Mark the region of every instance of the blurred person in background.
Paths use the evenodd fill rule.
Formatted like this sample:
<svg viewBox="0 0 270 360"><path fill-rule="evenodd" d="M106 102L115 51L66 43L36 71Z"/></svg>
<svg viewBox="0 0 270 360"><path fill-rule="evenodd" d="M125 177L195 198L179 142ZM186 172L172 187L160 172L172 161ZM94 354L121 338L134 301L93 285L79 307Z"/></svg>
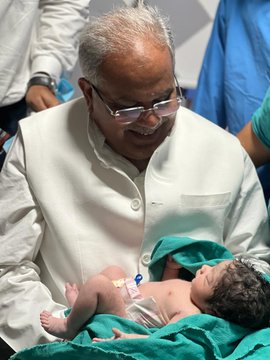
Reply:
<svg viewBox="0 0 270 360"><path fill-rule="evenodd" d="M270 4L269 0L220 0L212 31L203 62L193 104L193 110L213 122L235 135L243 128L261 103L268 88L270 80ZM270 197L270 165L257 169L262 184L266 200Z"/></svg>
<svg viewBox="0 0 270 360"><path fill-rule="evenodd" d="M27 116L28 111L40 111L58 105L61 101L55 96L61 75L67 76L72 70L77 59L78 42L80 33L89 14L89 0L43 0L37 1L1 0L0 5L0 122L0 128L11 136L16 133L19 120ZM3 149L0 155L0 170L5 157Z"/></svg>

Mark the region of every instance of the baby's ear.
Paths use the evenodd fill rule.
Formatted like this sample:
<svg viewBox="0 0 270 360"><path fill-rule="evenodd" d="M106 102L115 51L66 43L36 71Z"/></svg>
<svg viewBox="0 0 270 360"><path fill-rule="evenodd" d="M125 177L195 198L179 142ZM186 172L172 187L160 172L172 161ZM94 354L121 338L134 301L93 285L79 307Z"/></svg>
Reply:
<svg viewBox="0 0 270 360"><path fill-rule="evenodd" d="M78 79L78 84L81 90L82 91L86 101L89 113L91 114L92 110L92 87L89 81L86 79L82 77Z"/></svg>

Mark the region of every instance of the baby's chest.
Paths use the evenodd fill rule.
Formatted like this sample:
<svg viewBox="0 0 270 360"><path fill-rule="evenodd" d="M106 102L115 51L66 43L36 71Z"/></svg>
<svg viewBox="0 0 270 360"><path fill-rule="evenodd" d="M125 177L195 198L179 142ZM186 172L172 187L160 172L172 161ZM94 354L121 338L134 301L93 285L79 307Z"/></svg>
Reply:
<svg viewBox="0 0 270 360"><path fill-rule="evenodd" d="M172 288L166 292L166 295L163 300L164 308L170 318L176 314L183 314L183 317L199 312L199 309L195 306L191 300L190 295L190 288L188 283L185 287L185 284L181 286L170 287Z"/></svg>

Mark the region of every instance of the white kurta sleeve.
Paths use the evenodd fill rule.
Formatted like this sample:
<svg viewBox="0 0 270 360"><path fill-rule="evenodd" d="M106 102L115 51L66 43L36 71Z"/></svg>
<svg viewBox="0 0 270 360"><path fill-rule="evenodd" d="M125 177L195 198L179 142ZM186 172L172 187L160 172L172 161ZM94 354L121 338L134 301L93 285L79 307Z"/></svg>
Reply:
<svg viewBox="0 0 270 360"><path fill-rule="evenodd" d="M225 246L230 249L234 255L238 255L247 253L255 256L270 263L270 248L269 227L269 223L266 205L263 197L263 193L261 187L254 165L243 148L244 156L244 169L242 182L240 191L235 201L227 218L224 231L225 237Z"/></svg>
<svg viewBox="0 0 270 360"><path fill-rule="evenodd" d="M85 24L89 13L89 6L90 0L40 0L40 6L41 14L38 26L37 36L32 46L31 53L31 62L32 60L31 71L32 74L39 71L46 72L58 79L62 71L71 72L76 62L78 54L79 35Z"/></svg>
<svg viewBox="0 0 270 360"><path fill-rule="evenodd" d="M41 246L44 221L38 205L27 182L24 160L24 152L21 137L19 132L12 145L12 150L8 155L0 176L0 292L0 336L16 351L28 346L55 339L41 328L39 320L39 313L44 309L55 312L60 312L66 307L53 302L49 290L40 282L39 269L34 263L38 251Z"/></svg>

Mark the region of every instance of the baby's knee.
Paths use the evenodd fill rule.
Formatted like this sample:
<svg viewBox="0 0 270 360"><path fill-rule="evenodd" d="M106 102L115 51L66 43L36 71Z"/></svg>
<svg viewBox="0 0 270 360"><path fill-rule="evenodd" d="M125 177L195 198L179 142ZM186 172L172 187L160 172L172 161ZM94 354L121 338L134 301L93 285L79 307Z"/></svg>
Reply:
<svg viewBox="0 0 270 360"><path fill-rule="evenodd" d="M105 275L101 274L97 274L89 278L88 279L85 283L84 286L86 286L94 288L100 285L100 284L103 285L109 282L110 281Z"/></svg>
<svg viewBox="0 0 270 360"><path fill-rule="evenodd" d="M97 275L91 277L87 279L87 280L80 289L79 295L82 299L82 297L88 298L90 293L93 297L96 293L97 296L101 294L109 292L111 288L113 285L111 281L105 276L101 274L97 274Z"/></svg>
<svg viewBox="0 0 270 360"><path fill-rule="evenodd" d="M115 280L120 278L124 278L127 277L127 276L124 270L120 267L116 265L111 265L113 266L109 266L102 271L101 274L105 276L111 280Z"/></svg>

